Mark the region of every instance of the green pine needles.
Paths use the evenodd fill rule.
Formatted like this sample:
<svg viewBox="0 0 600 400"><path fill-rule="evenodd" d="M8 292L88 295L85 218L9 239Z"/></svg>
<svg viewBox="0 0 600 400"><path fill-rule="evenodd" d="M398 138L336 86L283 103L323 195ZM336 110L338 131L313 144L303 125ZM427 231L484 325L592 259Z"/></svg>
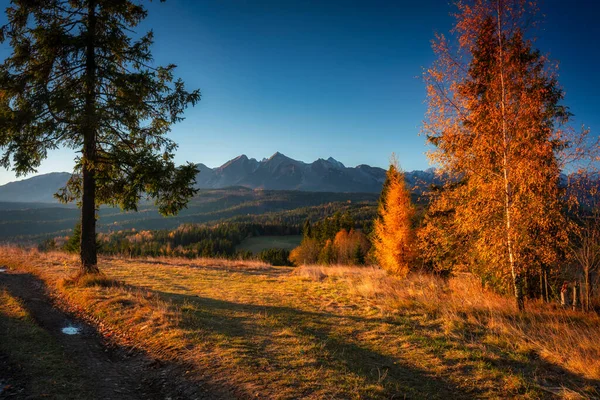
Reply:
<svg viewBox="0 0 600 400"><path fill-rule="evenodd" d="M95 233L96 208L102 204L117 205L126 210L136 210L137 204L144 196L153 199L164 215L176 214L197 191L192 187L198 170L192 163L176 167L173 158L177 145L166 136L173 124L182 120L182 113L189 104L194 105L200 100L199 90L187 91L182 81L174 78L175 65L154 68L150 49L154 36L151 31L135 41L131 38L137 25L148 15L141 2L125 0L13 0L7 9L8 23L0 29L0 42L9 42L13 52L0 66L0 165L21 175L35 172L50 151L63 146L79 151L73 174L67 185L56 195L62 202L79 201L82 209L81 234L81 257L83 272L97 272Z"/></svg>

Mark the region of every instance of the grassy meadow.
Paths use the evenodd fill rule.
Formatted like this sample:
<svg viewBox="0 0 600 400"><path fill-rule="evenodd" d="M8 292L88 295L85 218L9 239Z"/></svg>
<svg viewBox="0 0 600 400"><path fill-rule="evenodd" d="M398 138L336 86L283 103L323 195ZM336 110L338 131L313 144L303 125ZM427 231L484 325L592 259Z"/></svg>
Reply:
<svg viewBox="0 0 600 400"><path fill-rule="evenodd" d="M77 271L77 257L58 252L49 253L0 247L0 265L37 275L73 309L95 323L105 336L121 344L134 346L164 361L174 360L187 366L189 379L210 384L237 398L310 399L335 398L345 399L434 398L592 398L600 396L600 317L529 303L527 312L517 315L511 300L482 290L478 282L468 275L457 276L447 281L416 274L402 280L391 277L378 268L337 266L274 267L254 261L161 258L149 259L100 258L99 265L106 277L71 280ZM0 308L3 318L20 312L17 305Z"/></svg>

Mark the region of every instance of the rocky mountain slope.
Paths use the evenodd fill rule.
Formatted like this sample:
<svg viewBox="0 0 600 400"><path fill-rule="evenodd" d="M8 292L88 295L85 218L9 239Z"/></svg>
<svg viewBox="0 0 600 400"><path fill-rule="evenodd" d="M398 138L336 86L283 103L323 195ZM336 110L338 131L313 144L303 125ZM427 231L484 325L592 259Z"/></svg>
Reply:
<svg viewBox="0 0 600 400"><path fill-rule="evenodd" d="M330 192L377 193L381 190L385 177L385 169L363 165L348 167L333 158L319 159L311 163L295 160L277 152L269 158L258 161L243 154L216 168L210 168L201 163L197 164L200 171L196 179L196 187L203 189L218 189L239 186L254 189L279 190L294 190L320 192ZM13 182L0 186L0 202L57 202L52 196L60 187L64 186L70 175L69 173L50 173L19 181ZM432 170L406 172L407 183L414 191L418 187L425 187L433 182L434 174Z"/></svg>

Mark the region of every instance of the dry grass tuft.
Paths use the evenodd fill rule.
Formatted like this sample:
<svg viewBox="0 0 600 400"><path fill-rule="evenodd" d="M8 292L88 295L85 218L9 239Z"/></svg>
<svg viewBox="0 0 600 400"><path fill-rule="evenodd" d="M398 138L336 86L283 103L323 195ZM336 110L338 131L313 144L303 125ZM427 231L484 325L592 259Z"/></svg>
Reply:
<svg viewBox="0 0 600 400"><path fill-rule="evenodd" d="M58 286L76 286L84 288L95 287L102 287L106 288L113 287L117 287L122 285L122 283L114 279L107 276L103 272L92 274L85 274L78 272L73 276L68 278L64 278L58 282Z"/></svg>

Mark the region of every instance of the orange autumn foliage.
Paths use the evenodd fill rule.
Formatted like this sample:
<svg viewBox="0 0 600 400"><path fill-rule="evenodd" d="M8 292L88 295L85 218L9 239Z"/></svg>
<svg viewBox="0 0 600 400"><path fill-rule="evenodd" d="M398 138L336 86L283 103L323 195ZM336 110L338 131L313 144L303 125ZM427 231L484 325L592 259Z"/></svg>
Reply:
<svg viewBox="0 0 600 400"><path fill-rule="evenodd" d="M472 270L482 276L494 276L503 289L513 291L519 310L524 308L525 279L541 272L541 268L558 264L568 238L564 216L561 211L563 192L559 185L564 150L573 142L574 132L566 126L570 116L568 109L561 104L564 94L557 82L556 68L535 48L526 30L535 16L535 4L521 0L474 0L458 2L454 42L439 34L433 44L438 60L425 74L428 93L428 111L424 129L429 143L437 147L429 156L451 180L438 200L451 204L454 221L451 225L468 241L472 250Z"/></svg>
<svg viewBox="0 0 600 400"><path fill-rule="evenodd" d="M390 273L400 276L406 276L410 270L414 255L413 231L411 226L414 213L414 208L411 203L410 193L407 188L404 179L404 174L393 164L388 171L387 178L387 190L383 193L384 197L381 202L379 212L380 218L375 221L373 245L375 250L375 255L381 267Z"/></svg>
<svg viewBox="0 0 600 400"><path fill-rule="evenodd" d="M349 231L342 229L336 235L334 239L333 244L337 253L337 264L353 265L358 263L356 258L357 251L363 255L367 254L370 248L370 244L366 236L360 231L352 229Z"/></svg>
<svg viewBox="0 0 600 400"><path fill-rule="evenodd" d="M319 255L321 249L317 240L310 238L304 238L300 246L296 247L290 252L289 259L294 265L298 265L313 264L317 263Z"/></svg>

